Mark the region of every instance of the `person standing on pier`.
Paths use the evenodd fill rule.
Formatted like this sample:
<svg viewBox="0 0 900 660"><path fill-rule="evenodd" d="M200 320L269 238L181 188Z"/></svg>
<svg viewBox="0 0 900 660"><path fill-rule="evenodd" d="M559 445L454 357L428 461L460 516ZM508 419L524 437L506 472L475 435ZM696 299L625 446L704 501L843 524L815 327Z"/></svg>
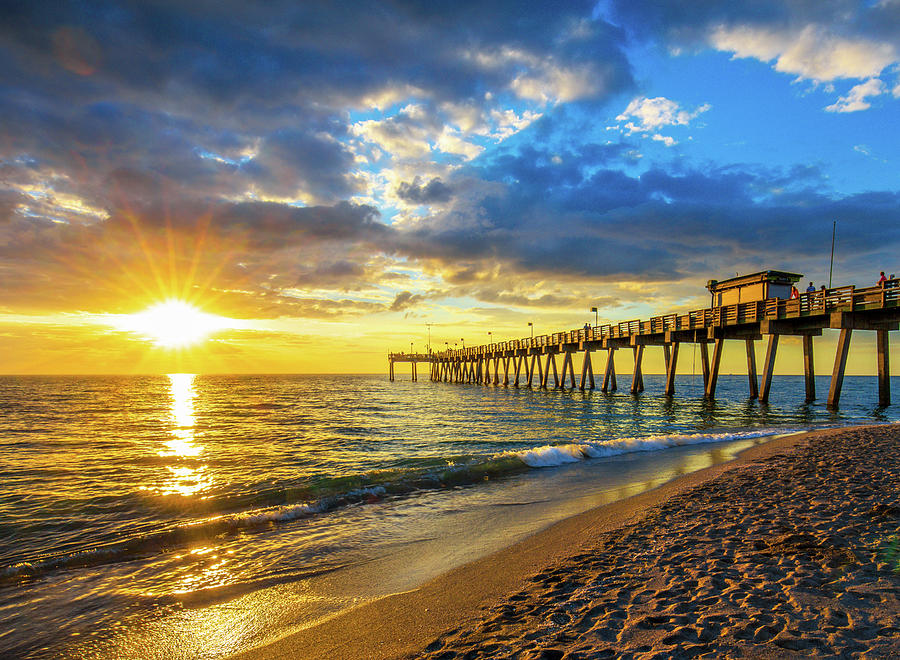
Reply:
<svg viewBox="0 0 900 660"><path fill-rule="evenodd" d="M800 298L799 297L799 291L795 285L792 285L791 288L790 295L789 299L790 297L791 300Z"/></svg>
<svg viewBox="0 0 900 660"><path fill-rule="evenodd" d="M877 283L878 286L884 287L887 280L887 278L884 271L880 271L880 277Z"/></svg>
<svg viewBox="0 0 900 660"><path fill-rule="evenodd" d="M806 290L807 293L814 293L816 290L814 285L812 281L810 281L808 286Z"/></svg>

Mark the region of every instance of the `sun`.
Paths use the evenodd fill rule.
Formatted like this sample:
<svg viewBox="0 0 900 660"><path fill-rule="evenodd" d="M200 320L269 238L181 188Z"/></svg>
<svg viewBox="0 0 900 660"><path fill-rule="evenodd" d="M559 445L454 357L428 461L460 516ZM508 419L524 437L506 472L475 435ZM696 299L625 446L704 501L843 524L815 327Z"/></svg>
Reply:
<svg viewBox="0 0 900 660"><path fill-rule="evenodd" d="M152 340L156 345L169 348L180 348L200 343L215 333L224 329L240 327L236 320L207 313L188 303L177 299L170 299L152 306L143 312L122 316L115 325L121 329L140 334Z"/></svg>

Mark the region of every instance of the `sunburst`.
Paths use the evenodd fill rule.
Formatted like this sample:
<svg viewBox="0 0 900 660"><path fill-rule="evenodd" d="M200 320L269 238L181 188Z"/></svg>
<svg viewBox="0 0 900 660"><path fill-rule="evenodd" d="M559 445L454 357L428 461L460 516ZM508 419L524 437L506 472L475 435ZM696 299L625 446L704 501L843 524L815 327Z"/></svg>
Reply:
<svg viewBox="0 0 900 660"><path fill-rule="evenodd" d="M119 329L136 333L153 341L156 345L169 348L183 348L200 343L222 330L240 328L242 323L234 319L207 313L184 301L176 299L169 299L152 306L142 312L116 317L114 324Z"/></svg>

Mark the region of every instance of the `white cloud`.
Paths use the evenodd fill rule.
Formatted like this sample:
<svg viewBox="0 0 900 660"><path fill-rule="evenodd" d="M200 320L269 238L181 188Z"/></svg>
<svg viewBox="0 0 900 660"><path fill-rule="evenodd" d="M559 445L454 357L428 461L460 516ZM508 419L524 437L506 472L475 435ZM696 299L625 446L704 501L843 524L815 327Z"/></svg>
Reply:
<svg viewBox="0 0 900 660"><path fill-rule="evenodd" d="M457 134L446 126L436 142L436 148L445 153L461 155L468 161L476 157L483 151L483 147L464 140Z"/></svg>
<svg viewBox="0 0 900 660"><path fill-rule="evenodd" d="M801 29L770 29L745 26L732 27L718 26L710 36L710 43L718 50L732 52L737 58L753 58L766 62L775 61L775 70L785 73L796 74L799 78L825 82L841 78L865 79L879 75L883 69L898 60L898 52L892 44L868 39L840 37L823 26L809 25Z"/></svg>
<svg viewBox="0 0 900 660"><path fill-rule="evenodd" d="M630 120L623 126L629 135L636 132L653 132L665 126L686 125L700 114L709 110L711 106L706 103L692 112L682 109L678 103L664 97L658 97L650 99L643 97L636 97L629 104L623 113L615 118L619 121L625 121L629 119L637 119L637 124Z"/></svg>
<svg viewBox="0 0 900 660"><path fill-rule="evenodd" d="M880 79L872 78L853 87L846 96L841 97L833 104L824 109L830 112L845 113L854 112L868 109L872 105L866 100L870 97L882 95L886 91L884 83Z"/></svg>
<svg viewBox="0 0 900 660"><path fill-rule="evenodd" d="M522 130L541 117L543 113L527 110L519 116L513 109L497 110L491 110L490 116L495 125L495 127L490 135L494 140L501 141Z"/></svg>
<svg viewBox="0 0 900 660"><path fill-rule="evenodd" d="M521 98L546 103L567 102L590 96L598 91L598 81L600 77L591 67L585 66L574 68L567 68L555 66L551 63L543 63L538 70L517 76L510 85L511 89Z"/></svg>
<svg viewBox="0 0 900 660"><path fill-rule="evenodd" d="M596 64L572 66L560 65L553 57L539 56L520 48L504 47L496 50L472 53L465 51L462 56L473 61L482 69L495 72L510 72L511 77L508 86L519 98L544 104L554 104L560 102L568 102L593 95L600 91L607 76Z"/></svg>
<svg viewBox="0 0 900 660"><path fill-rule="evenodd" d="M660 134L655 134L652 136L652 140L662 142L668 147L674 146L677 142L673 138L668 136L664 136Z"/></svg>

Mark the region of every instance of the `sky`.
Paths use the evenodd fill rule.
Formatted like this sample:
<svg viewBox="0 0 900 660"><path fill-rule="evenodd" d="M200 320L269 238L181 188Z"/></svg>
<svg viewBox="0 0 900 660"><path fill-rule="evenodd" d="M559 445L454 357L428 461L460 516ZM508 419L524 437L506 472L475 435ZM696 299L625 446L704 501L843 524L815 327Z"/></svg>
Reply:
<svg viewBox="0 0 900 660"><path fill-rule="evenodd" d="M529 336L576 328L589 321L614 322L706 307L706 281L773 268L796 272L819 285L829 280L832 232L835 227L834 286L874 284L880 270L900 272L900 130L900 2L774 1L427 2L205 1L0 0L0 305L0 373L315 372L386 372L388 351L439 349ZM199 342L166 342L157 327L179 327L185 320L171 314L146 323L147 310L173 299L200 311L209 322ZM874 374L874 338L859 332L851 348L849 372ZM783 341L777 372L802 373L798 342ZM826 331L816 355L817 372L830 373L834 336ZM725 348L723 371L745 373L743 349ZM661 350L645 356L645 371L662 371Z"/></svg>

